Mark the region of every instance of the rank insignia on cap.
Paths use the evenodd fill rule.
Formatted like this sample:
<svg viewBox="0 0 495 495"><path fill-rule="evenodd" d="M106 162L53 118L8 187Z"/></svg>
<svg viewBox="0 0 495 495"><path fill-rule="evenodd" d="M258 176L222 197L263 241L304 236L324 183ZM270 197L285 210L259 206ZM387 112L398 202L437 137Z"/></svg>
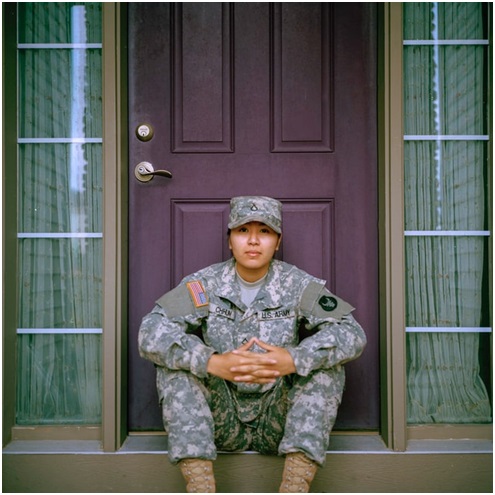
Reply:
<svg viewBox="0 0 495 495"><path fill-rule="evenodd" d="M321 307L322 307L324 311L329 312L330 312L336 309L338 304L336 298L329 296L325 295L320 298L318 302Z"/></svg>
<svg viewBox="0 0 495 495"><path fill-rule="evenodd" d="M258 211L258 208L254 202L251 207L251 211Z"/></svg>
<svg viewBox="0 0 495 495"><path fill-rule="evenodd" d="M196 307L200 307L204 306L209 305L208 298L201 282L199 281L194 281L186 283L186 284L194 303Z"/></svg>

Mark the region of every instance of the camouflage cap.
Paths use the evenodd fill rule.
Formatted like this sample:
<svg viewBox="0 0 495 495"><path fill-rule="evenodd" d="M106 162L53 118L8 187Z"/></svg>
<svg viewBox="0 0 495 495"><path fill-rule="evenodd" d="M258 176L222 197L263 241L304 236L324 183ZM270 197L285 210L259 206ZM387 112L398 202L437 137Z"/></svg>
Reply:
<svg viewBox="0 0 495 495"><path fill-rule="evenodd" d="M253 221L257 221L265 224L271 228L277 233L281 234L282 218L282 203L272 198L261 196L241 196L232 198L230 204L230 214L228 228L232 229Z"/></svg>

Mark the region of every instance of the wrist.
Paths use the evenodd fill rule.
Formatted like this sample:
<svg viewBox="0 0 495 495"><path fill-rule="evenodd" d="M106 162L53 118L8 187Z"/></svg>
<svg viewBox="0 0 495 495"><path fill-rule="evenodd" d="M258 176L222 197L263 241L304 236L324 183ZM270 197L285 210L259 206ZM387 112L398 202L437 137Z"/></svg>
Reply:
<svg viewBox="0 0 495 495"><path fill-rule="evenodd" d="M218 362L219 354L215 353L210 356L210 357L207 363L206 371L210 374L216 374L215 371L216 371Z"/></svg>

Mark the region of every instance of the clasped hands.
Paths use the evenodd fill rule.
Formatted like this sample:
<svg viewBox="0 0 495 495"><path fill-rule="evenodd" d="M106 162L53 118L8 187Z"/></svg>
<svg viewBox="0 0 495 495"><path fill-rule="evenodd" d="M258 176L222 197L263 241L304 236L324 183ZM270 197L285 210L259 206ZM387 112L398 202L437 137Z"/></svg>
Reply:
<svg viewBox="0 0 495 495"><path fill-rule="evenodd" d="M231 382L241 382L261 384L271 383L275 382L276 378L296 372L295 364L291 355L285 348L270 345L254 337L249 342L230 352L222 354L213 354L208 361L207 372ZM249 351L255 343L267 352L262 353Z"/></svg>

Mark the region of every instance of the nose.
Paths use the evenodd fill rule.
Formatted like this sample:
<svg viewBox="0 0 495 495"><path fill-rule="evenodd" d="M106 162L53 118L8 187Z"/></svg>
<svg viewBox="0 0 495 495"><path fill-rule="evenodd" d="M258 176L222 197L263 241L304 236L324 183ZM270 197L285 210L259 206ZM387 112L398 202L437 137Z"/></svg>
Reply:
<svg viewBox="0 0 495 495"><path fill-rule="evenodd" d="M249 234L248 243L252 245L254 244L258 244L259 242L258 236L257 232L253 231L252 230Z"/></svg>

